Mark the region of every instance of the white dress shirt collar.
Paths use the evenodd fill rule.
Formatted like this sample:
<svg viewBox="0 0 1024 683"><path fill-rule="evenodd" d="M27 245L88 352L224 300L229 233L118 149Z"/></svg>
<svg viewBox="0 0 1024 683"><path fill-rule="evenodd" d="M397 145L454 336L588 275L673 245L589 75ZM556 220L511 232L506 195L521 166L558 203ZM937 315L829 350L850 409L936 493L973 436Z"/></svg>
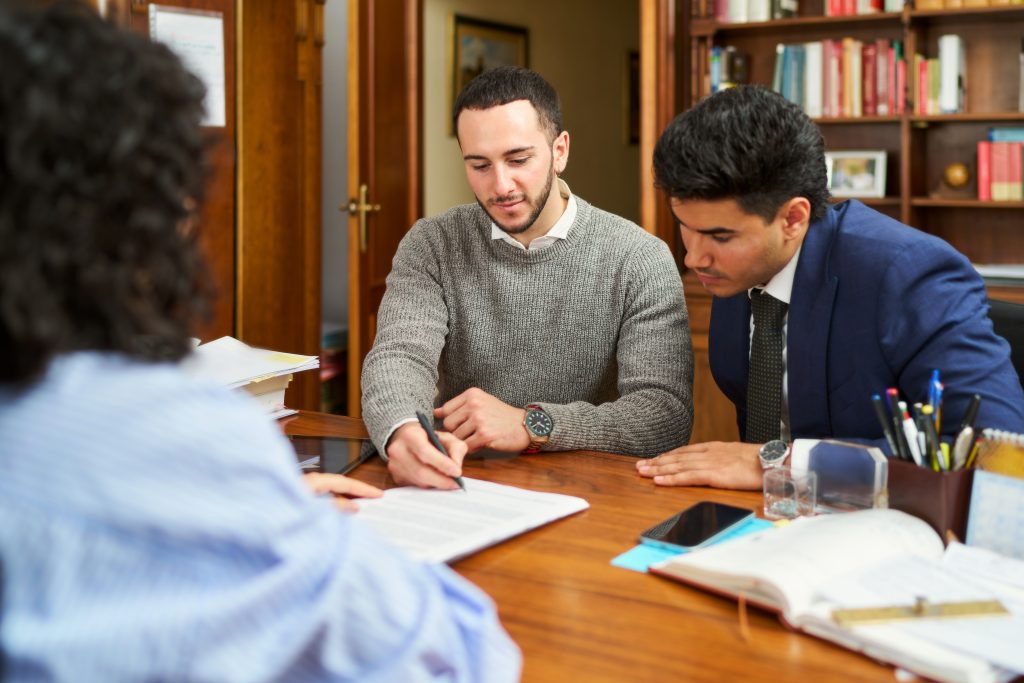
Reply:
<svg viewBox="0 0 1024 683"><path fill-rule="evenodd" d="M793 287L794 285L795 273L802 248L801 244L784 268L777 273L763 286L763 290L776 299L780 300L788 305L791 301ZM759 287L748 289L748 298L754 289L761 288Z"/></svg>

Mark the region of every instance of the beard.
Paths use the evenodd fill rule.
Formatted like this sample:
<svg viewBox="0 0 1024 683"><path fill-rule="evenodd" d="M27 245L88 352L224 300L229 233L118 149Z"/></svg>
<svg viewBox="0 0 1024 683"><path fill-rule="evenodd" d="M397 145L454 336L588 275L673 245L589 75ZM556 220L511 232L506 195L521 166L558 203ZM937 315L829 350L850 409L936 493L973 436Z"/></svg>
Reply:
<svg viewBox="0 0 1024 683"><path fill-rule="evenodd" d="M546 205L551 191L555 176L552 163L550 167L547 181L543 189L538 195L531 197L524 193L522 197L532 209L526 220L520 226L510 226L504 224L489 210L488 206L495 203L501 203L515 200L519 197L513 195L493 198L488 200L486 205L478 199L477 201L495 224L506 234L515 235L523 233L530 229L535 222Z"/></svg>

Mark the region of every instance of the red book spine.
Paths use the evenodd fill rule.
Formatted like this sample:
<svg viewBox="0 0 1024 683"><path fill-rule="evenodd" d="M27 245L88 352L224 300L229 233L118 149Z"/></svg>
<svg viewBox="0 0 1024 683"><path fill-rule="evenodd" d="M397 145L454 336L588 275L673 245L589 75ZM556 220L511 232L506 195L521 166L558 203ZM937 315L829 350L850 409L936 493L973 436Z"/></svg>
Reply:
<svg viewBox="0 0 1024 683"><path fill-rule="evenodd" d="M995 201L1004 201L1009 199L1008 183L1009 169L1009 143L1003 142L993 142L991 147L990 162L991 197Z"/></svg>
<svg viewBox="0 0 1024 683"><path fill-rule="evenodd" d="M906 88L906 62L903 58L895 62L896 76L896 114L902 115L905 110Z"/></svg>
<svg viewBox="0 0 1024 683"><path fill-rule="evenodd" d="M915 103L915 113L923 115L929 114L928 107L929 81L929 69L928 60L918 56L918 80L917 97Z"/></svg>
<svg viewBox="0 0 1024 683"><path fill-rule="evenodd" d="M1014 201L1021 201L1024 197L1024 186L1022 186L1022 147L1024 143L1018 142L1008 143L1008 199Z"/></svg>
<svg viewBox="0 0 1024 683"><path fill-rule="evenodd" d="M887 49L886 71L887 85L887 96L888 110L890 114L896 114L900 113L897 107L897 76L896 78L897 67L895 59L895 51L891 44Z"/></svg>
<svg viewBox="0 0 1024 683"><path fill-rule="evenodd" d="M889 58L888 54L889 44L886 39L878 39L876 42L876 55L875 59L876 65L877 113L880 115L890 115L894 112L889 96L890 89L889 84L888 68Z"/></svg>
<svg viewBox="0 0 1024 683"><path fill-rule="evenodd" d="M863 107L862 111L864 116L874 116L878 114L877 79L877 46L873 43L865 42L862 47L862 80L863 86L862 101Z"/></svg>
<svg viewBox="0 0 1024 683"><path fill-rule="evenodd" d="M977 146L977 194L979 200L989 201L992 199L991 184L991 147L992 143L988 141L978 141Z"/></svg>

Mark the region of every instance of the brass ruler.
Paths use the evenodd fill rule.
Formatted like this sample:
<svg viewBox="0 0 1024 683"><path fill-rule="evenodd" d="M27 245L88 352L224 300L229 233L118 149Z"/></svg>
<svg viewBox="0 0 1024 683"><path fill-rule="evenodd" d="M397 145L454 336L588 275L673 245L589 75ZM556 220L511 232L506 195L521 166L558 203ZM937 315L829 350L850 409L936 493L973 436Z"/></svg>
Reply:
<svg viewBox="0 0 1024 683"><path fill-rule="evenodd" d="M952 618L998 616L1009 616L1009 611L997 600L938 603L933 603L919 597L914 605L887 606L862 608L836 609L832 611L832 619L842 626L847 626L885 623L910 619L937 618Z"/></svg>

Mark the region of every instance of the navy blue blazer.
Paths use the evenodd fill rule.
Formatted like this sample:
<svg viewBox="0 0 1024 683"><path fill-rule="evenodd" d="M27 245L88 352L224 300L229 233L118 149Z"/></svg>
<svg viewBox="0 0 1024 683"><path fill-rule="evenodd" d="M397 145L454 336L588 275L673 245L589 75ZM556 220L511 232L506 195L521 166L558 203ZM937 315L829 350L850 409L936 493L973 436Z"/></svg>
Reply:
<svg viewBox="0 0 1024 683"><path fill-rule="evenodd" d="M932 369L939 369L944 388L942 433L953 436L972 394L979 393L983 399L975 425L1024 432L1024 392L1012 365L1007 342L992 332L984 283L967 259L945 242L896 221L853 199L830 208L825 217L810 224L797 265L788 317L787 344L788 400L792 437L870 440L887 450L870 398L894 386L910 402L926 402ZM747 292L713 300L709 337L710 366L717 385L735 405L741 439L745 437L750 311Z"/></svg>

